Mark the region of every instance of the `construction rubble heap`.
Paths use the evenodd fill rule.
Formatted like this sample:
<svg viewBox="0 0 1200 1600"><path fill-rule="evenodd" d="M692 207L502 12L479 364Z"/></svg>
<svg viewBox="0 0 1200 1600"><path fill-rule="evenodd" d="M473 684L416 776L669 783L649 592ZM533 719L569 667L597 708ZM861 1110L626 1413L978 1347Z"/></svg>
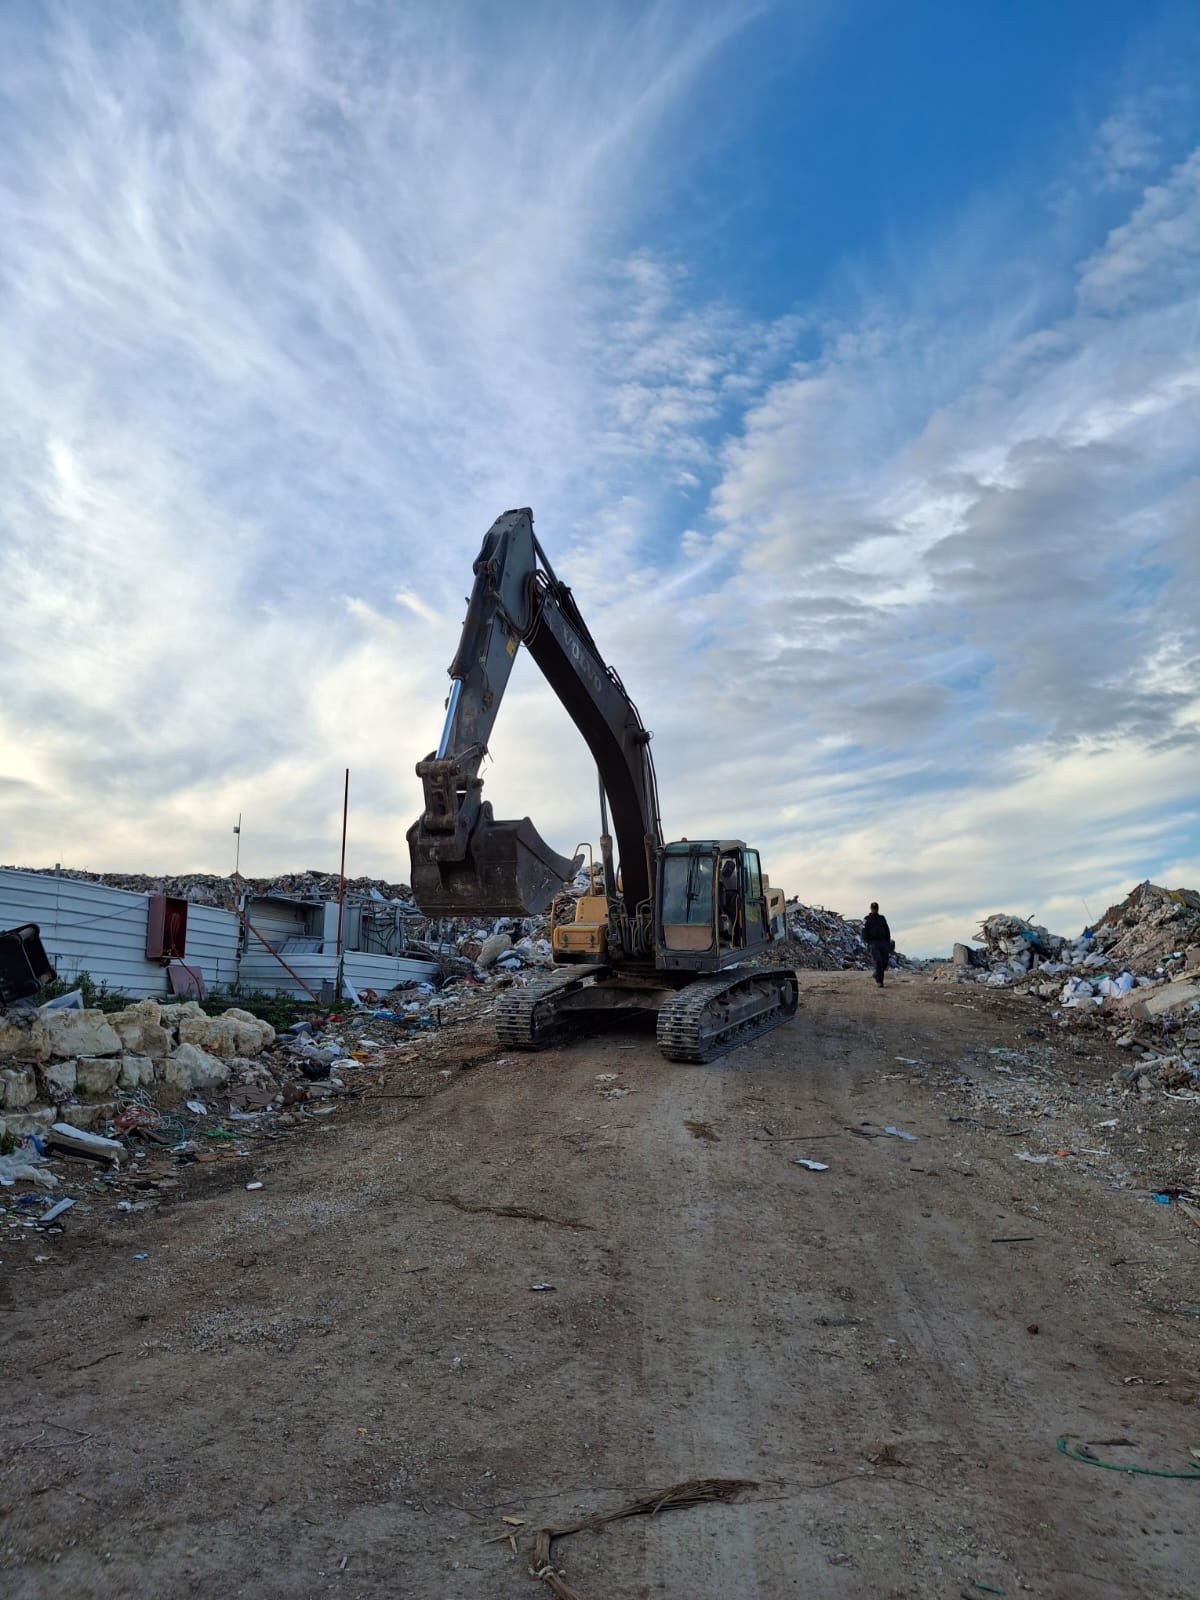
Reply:
<svg viewBox="0 0 1200 1600"><path fill-rule="evenodd" d="M78 869L7 867L2 870L12 870L85 882L139 894L162 894L196 903L228 907L241 893L253 897L280 896L294 899L332 901L339 898L341 881L338 873L313 870L281 874L268 878L251 878L240 874L227 877L202 873L167 875L91 871ZM346 879L345 892L350 899L369 899L407 903L417 912L409 886L365 877Z"/></svg>
<svg viewBox="0 0 1200 1600"><path fill-rule="evenodd" d="M1102 1028L1137 1059L1119 1074L1123 1085L1144 1095L1162 1091L1200 1100L1200 894L1186 889L1169 890L1143 881L1075 940L1056 935L1031 920L999 912L984 919L977 937L982 949L956 944L953 959L936 971L938 977L1005 988L1049 1008L1060 1027L1084 1030Z"/></svg>
<svg viewBox="0 0 1200 1600"><path fill-rule="evenodd" d="M787 954L796 967L809 970L866 970L871 964L861 937L862 919L846 919L836 912L791 901L786 906ZM901 964L908 964L905 957L897 957Z"/></svg>

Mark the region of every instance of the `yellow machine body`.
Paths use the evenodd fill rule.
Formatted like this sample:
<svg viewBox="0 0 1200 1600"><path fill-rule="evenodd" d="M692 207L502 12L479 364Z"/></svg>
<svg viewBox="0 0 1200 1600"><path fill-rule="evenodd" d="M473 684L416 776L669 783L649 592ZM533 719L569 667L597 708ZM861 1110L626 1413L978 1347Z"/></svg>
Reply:
<svg viewBox="0 0 1200 1600"><path fill-rule="evenodd" d="M608 906L606 897L602 894L583 895L576 901L573 921L553 928L551 937L553 956L556 961L602 961L607 957Z"/></svg>

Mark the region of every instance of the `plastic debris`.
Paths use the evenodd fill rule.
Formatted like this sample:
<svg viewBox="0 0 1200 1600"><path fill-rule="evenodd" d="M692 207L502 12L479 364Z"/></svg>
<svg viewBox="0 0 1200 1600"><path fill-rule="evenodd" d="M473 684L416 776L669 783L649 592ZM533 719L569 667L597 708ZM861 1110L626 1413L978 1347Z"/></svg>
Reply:
<svg viewBox="0 0 1200 1600"><path fill-rule="evenodd" d="M917 1136L911 1133L892 1125L885 1125L884 1130L884 1134L909 1142L917 1142Z"/></svg>
<svg viewBox="0 0 1200 1600"><path fill-rule="evenodd" d="M796 1157L793 1163L799 1165L809 1171L820 1172L829 1170L828 1164L806 1158Z"/></svg>

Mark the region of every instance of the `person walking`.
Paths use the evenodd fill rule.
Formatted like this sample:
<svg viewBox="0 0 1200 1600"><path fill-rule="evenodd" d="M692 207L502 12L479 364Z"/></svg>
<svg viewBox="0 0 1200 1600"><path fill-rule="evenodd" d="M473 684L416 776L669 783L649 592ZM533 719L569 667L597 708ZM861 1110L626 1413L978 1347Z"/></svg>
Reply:
<svg viewBox="0 0 1200 1600"><path fill-rule="evenodd" d="M861 937L872 958L874 979L877 985L884 986L884 974L888 967L892 946L890 929L886 919L880 914L878 902L871 902L869 915L864 919Z"/></svg>

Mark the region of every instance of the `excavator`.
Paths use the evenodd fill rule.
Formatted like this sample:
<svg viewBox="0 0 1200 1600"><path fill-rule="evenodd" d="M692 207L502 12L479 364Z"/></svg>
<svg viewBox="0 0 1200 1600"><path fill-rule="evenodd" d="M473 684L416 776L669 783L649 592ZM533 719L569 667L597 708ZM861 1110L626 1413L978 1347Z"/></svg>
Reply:
<svg viewBox="0 0 1200 1600"><path fill-rule="evenodd" d="M423 914L432 918L541 915L578 876L585 856L561 857L544 841L529 819L498 820L482 794L481 767L518 647L524 645L587 744L599 775L600 861L587 868L587 891L574 901L574 918L552 929L553 970L546 976L503 992L496 1004L497 1037L503 1048L539 1049L571 1030L619 1013L652 1012L661 1053L670 1060L705 1063L791 1020L799 1003L795 970L749 961L770 945L777 898L763 875L758 852L737 839L664 841L650 735L616 671L605 663L571 592L556 576L535 534L529 507L501 514L483 540L458 649L449 668L451 686L439 748L416 765L424 796L424 812L408 831L413 895Z"/></svg>

